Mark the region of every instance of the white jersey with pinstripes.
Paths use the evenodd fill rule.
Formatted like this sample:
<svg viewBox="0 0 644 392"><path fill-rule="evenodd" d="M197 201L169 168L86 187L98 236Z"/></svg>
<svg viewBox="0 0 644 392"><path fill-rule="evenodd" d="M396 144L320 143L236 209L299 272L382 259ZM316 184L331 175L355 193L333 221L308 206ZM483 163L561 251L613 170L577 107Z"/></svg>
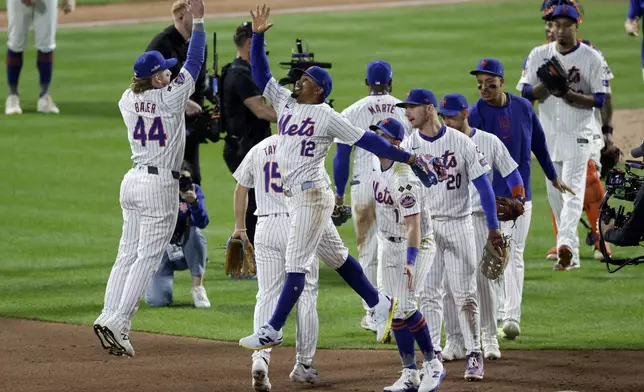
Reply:
<svg viewBox="0 0 644 392"><path fill-rule="evenodd" d="M447 170L448 176L446 180L434 185L426 190L429 201L429 207L433 218L457 218L467 216L472 214L470 194L468 185L471 181L490 171L490 167L474 142L466 135L450 127L444 126L435 138L430 138L420 134L418 130L414 131L410 137L401 143L401 147L416 154L422 153L441 158L443 164Z"/></svg>
<svg viewBox="0 0 644 392"><path fill-rule="evenodd" d="M583 157L587 159L591 152L596 126L595 109L579 108L570 104L563 99L550 95L539 104L539 117L548 141L552 161L565 161ZM536 74L537 70L542 64L553 56L557 58L568 73L569 84L572 91L585 94L607 93L608 80L604 66L605 62L601 55L594 49L587 45L578 43L572 51L564 55L557 50L557 41L533 49L529 55L521 78L517 86L520 92L524 84L536 85L540 82Z"/></svg>
<svg viewBox="0 0 644 392"><path fill-rule="evenodd" d="M429 212L429 204L423 194L423 189L422 185L411 169L409 165L396 162L388 169L383 170L378 157L373 157L372 162L377 171L372 180L373 196L376 202L376 219L379 232L385 237L396 237L407 238L407 228L405 217L421 213L421 238L429 236L432 232L431 216Z"/></svg>
<svg viewBox="0 0 644 392"><path fill-rule="evenodd" d="M365 131L353 126L348 120L325 103L317 104L299 104L291 95L291 91L280 85L272 76L264 90L264 96L270 100L277 114L278 120L278 133L279 139L276 157L281 173L283 184L286 189L294 188L307 181L322 182L330 182L324 166L326 157L335 137L352 145L360 139Z"/></svg>
<svg viewBox="0 0 644 392"><path fill-rule="evenodd" d="M128 138L132 153L132 160L135 165L155 166L161 168L179 171L183 160L185 147L185 108L188 99L195 89L195 82L190 73L183 67L177 77L166 88L148 90L137 95L129 88L123 93L118 105L128 131Z"/></svg>
<svg viewBox="0 0 644 392"><path fill-rule="evenodd" d="M511 155L501 140L495 135L472 127L471 139L476 144L488 163L501 174L502 177L506 177L516 169L518 165L513 159ZM469 185L472 208L472 212L483 212L483 210L478 191L471 182ZM493 170L489 170L488 175L491 183L493 176Z"/></svg>
<svg viewBox="0 0 644 392"><path fill-rule="evenodd" d="M360 129L369 130L369 126L374 125L387 118L394 118L402 123L405 129L405 137L409 135L413 130L411 123L405 118L404 109L394 106L402 101L397 98L388 94L374 94L363 98L346 108L341 114L346 117L349 122ZM355 152L353 163L353 177L369 173L373 171L372 159L373 154L368 151L358 147ZM343 141L335 139L336 143L342 143Z"/></svg>
<svg viewBox="0 0 644 392"><path fill-rule="evenodd" d="M246 155L237 169L233 174L233 176L239 184L247 188L255 188L255 195L257 208L254 215L262 215L287 213L288 211L284 198L280 171L276 161L278 135L272 135L254 146Z"/></svg>
<svg viewBox="0 0 644 392"><path fill-rule="evenodd" d="M593 108L595 115L594 133L595 151L596 154L599 155L601 150L605 145L602 130L601 131L602 126L601 109ZM595 50L600 54L602 58L604 71L606 75L606 80L610 82L610 81L614 79L614 75L611 70L602 52L598 48L593 45L588 45ZM612 94L612 89L609 83L606 89L606 94ZM596 159L599 161L599 158Z"/></svg>

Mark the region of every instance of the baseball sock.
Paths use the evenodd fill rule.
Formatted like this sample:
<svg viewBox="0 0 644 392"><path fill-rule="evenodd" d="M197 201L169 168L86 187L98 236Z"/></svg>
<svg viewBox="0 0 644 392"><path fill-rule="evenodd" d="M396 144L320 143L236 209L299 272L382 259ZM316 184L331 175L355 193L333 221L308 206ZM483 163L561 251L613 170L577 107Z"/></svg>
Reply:
<svg viewBox="0 0 644 392"><path fill-rule="evenodd" d="M276 307L270 320L269 323L277 332L283 327L290 312L297 302L301 294L305 284L305 274L303 273L288 272L286 275L286 279Z"/></svg>
<svg viewBox="0 0 644 392"><path fill-rule="evenodd" d="M424 361L430 361L435 358L434 350L429 333L429 330L427 326L427 322L420 311L416 311L411 317L405 319L405 323L413 335L424 357Z"/></svg>
<svg viewBox="0 0 644 392"><path fill-rule="evenodd" d="M398 347L403 368L416 369L416 363L414 341L414 337L412 333L405 323L404 319L395 318L397 319L393 319L391 327Z"/></svg>
<svg viewBox="0 0 644 392"><path fill-rule="evenodd" d="M40 92L39 96L42 97L49 93L49 87L52 79L53 65L53 51L46 53L38 50L37 63L37 67L39 71L40 77Z"/></svg>
<svg viewBox="0 0 644 392"><path fill-rule="evenodd" d="M23 52L15 52L9 49L8 48L6 57L7 71L7 78L9 89L10 94L14 95L18 95L18 83L23 61Z"/></svg>
<svg viewBox="0 0 644 392"><path fill-rule="evenodd" d="M377 305L379 301L379 297L378 292L370 282L364 273L363 269L355 258L349 254L344 264L336 270L340 275L349 285L352 289L362 297L370 308L371 308Z"/></svg>

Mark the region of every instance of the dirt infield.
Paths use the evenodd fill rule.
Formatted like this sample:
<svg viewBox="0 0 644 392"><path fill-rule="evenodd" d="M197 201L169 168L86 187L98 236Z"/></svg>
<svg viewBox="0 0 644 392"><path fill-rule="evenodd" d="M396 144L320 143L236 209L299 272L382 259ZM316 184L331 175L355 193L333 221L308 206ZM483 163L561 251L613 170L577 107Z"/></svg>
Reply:
<svg viewBox="0 0 644 392"><path fill-rule="evenodd" d="M132 341L138 356L133 358L113 357L103 352L91 327L5 318L0 318L0 339L4 346L0 353L0 390L15 392L63 391L68 392L86 391L97 392L174 392L251 391L250 352L231 343L133 332ZM503 360L486 363L484 381L471 384L463 380L464 361L447 364L448 375L440 391L523 391L644 391L644 378L631 364L643 363L644 355L643 351L505 351ZM336 350L317 350L314 364L321 376L321 383L314 385L295 385L287 379L294 362L294 348L276 348L273 353L269 374L275 392L303 391L380 391L398 378L399 362L396 351Z"/></svg>

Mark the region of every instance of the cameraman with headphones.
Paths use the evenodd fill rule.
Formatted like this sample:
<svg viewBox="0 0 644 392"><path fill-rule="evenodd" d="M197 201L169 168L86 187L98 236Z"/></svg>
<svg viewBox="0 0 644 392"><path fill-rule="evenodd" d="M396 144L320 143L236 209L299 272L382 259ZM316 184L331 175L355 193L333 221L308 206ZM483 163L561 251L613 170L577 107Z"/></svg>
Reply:
<svg viewBox="0 0 644 392"><path fill-rule="evenodd" d="M618 246L637 246L644 238L644 183L640 188L634 201L633 211L622 227L615 229L615 220L611 219L608 224L601 224L601 230L605 241L610 242ZM644 157L644 142L638 147L633 149L631 153L634 158L639 158ZM644 162L641 167L644 168Z"/></svg>
<svg viewBox="0 0 644 392"><path fill-rule="evenodd" d="M223 153L224 159L231 173L234 173L249 150L264 139L271 135L271 122L277 122L276 113L272 107L266 104L261 91L256 85L252 77L250 63L250 52L252 33L252 22L244 22L236 28L233 40L237 49L237 55L233 62L223 67L220 83L223 87L221 107L221 113L227 133ZM253 214L256 208L255 195L251 188L248 195L248 205L246 217L247 236L250 242L254 244L254 230L257 218Z"/></svg>
<svg viewBox="0 0 644 392"><path fill-rule="evenodd" d="M209 223L209 217L205 207L204 196L199 185L193 183L191 169L189 163L184 161L181 170L179 199L180 207L174 233L163 255L158 268L147 288L145 295L145 301L149 306L158 307L170 305L173 301L173 283L175 271L190 270L192 281L191 293L193 297L195 308L210 308L210 304L203 282L207 257L207 243L202 231Z"/></svg>

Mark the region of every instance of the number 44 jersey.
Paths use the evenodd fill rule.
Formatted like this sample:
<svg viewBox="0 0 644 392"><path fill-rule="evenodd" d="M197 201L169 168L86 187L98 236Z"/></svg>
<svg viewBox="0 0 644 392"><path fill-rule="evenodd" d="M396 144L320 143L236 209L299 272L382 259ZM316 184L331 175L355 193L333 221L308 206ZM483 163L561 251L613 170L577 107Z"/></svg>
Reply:
<svg viewBox="0 0 644 392"><path fill-rule="evenodd" d="M435 157L439 157L447 171L447 179L426 189L426 196L429 200L429 206L433 219L459 218L472 214L469 182L490 171L490 166L474 142L466 135L450 127L442 126L438 134L434 137L429 137L421 134L416 130L402 142L401 147L415 154L429 154Z"/></svg>

